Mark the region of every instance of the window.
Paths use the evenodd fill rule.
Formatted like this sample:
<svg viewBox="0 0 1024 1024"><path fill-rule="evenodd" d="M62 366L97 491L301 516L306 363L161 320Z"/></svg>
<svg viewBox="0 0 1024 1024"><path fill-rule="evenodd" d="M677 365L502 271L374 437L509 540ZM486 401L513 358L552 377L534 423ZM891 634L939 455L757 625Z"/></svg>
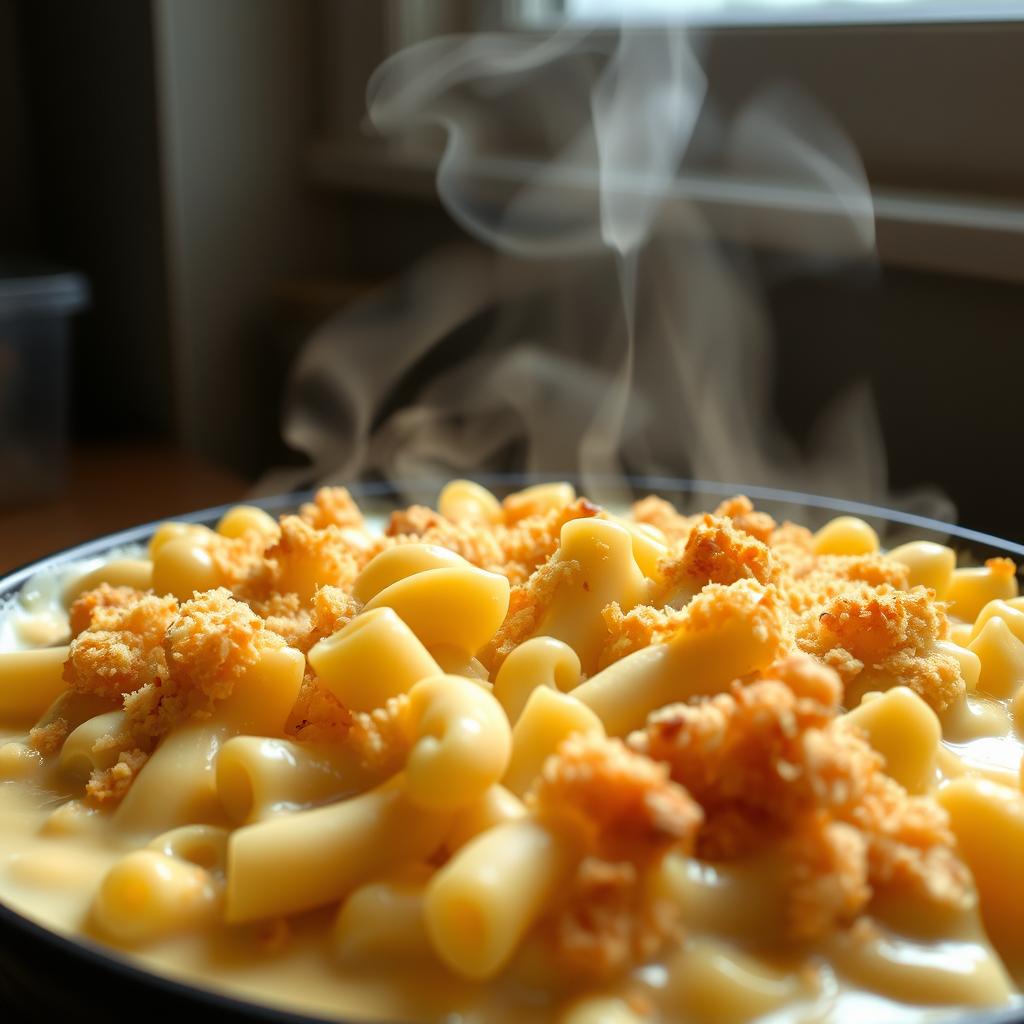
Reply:
<svg viewBox="0 0 1024 1024"><path fill-rule="evenodd" d="M616 21L624 16L636 20L684 17L692 23L761 25L806 24L865 24L921 22L956 22L1013 19L1020 16L1020 4L1012 0L629 0L564 0L564 4L554 4L547 17L566 17L576 21L599 22ZM532 11L524 6L522 13L527 18L541 14L535 4Z"/></svg>

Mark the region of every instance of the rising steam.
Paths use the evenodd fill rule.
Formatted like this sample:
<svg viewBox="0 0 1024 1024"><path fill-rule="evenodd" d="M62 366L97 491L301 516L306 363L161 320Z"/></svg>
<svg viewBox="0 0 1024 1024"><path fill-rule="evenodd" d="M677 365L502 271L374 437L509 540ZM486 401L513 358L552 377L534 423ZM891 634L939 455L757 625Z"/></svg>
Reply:
<svg viewBox="0 0 1024 1024"><path fill-rule="evenodd" d="M436 253L394 285L340 313L312 338L295 366L284 425L285 439L312 461L302 480L347 480L372 473L406 483L489 470L577 473L595 497L617 497L607 480L639 472L759 484L883 503L889 498L882 440L869 393L856 389L834 404L803 451L785 436L771 412L772 343L757 289L742 256L742 243L816 251L827 257L861 255L874 250L874 221L870 193L859 157L831 119L810 100L782 87L763 92L724 122L709 108L705 73L683 29L624 28L617 37L565 29L542 41L505 34L438 38L412 47L385 61L368 84L369 119L381 133L400 134L430 123L444 127L447 141L437 174L437 190L447 211L482 247L465 246ZM703 140L699 164L691 155L695 139Z"/></svg>

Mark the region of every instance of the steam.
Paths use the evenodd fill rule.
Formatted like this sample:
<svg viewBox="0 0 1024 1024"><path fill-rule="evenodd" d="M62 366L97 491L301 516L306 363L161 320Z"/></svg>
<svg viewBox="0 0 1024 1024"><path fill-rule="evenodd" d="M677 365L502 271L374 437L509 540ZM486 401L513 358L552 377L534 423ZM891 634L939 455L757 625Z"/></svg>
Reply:
<svg viewBox="0 0 1024 1024"><path fill-rule="evenodd" d="M580 474L587 491L603 501L621 499L627 474L678 476L771 486L883 504L891 500L878 421L867 388L855 388L832 405L803 448L787 437L772 415L772 341L757 286L744 255L744 244L816 250L824 260L872 253L875 217L860 158L830 117L811 100L781 86L754 96L728 120L719 117L708 101L708 81L684 29L624 27L616 38L566 28L541 41L507 34L443 37L402 50L377 69L368 86L369 118L379 131L398 136L439 124L447 139L438 167L437 190L448 213L478 242L435 253L393 285L341 312L309 341L293 372L284 424L285 439L311 460L305 472L269 481L267 487L377 475L402 483L411 498L442 476L494 470Z"/></svg>

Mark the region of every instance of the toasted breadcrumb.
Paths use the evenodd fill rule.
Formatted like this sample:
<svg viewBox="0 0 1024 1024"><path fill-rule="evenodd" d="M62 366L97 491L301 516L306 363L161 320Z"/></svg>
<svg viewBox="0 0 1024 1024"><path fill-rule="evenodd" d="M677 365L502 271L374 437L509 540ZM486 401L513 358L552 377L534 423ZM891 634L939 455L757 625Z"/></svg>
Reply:
<svg viewBox="0 0 1024 1024"><path fill-rule="evenodd" d="M168 664L163 645L165 633L178 614L178 601L170 596L144 595L133 603L122 605L96 606L91 610L90 626L73 639L63 673L64 679L74 691L102 696L117 697L168 676Z"/></svg>
<svg viewBox="0 0 1024 1024"><path fill-rule="evenodd" d="M280 522L281 536L266 552L266 557L272 566L271 573L272 589L282 593L299 589L306 581L311 567L315 567L317 585L333 585L350 589L360 569L364 551L346 538L343 528L333 525L315 528L298 516L282 516Z"/></svg>
<svg viewBox="0 0 1024 1024"><path fill-rule="evenodd" d="M660 560L657 568L662 581L653 603L661 605L681 592L688 598L709 583L730 584L741 579L754 579L763 584L770 583L773 574L769 549L764 543L735 527L729 519L706 515L694 523L685 542Z"/></svg>
<svg viewBox="0 0 1024 1024"><path fill-rule="evenodd" d="M611 603L602 610L602 618L608 633L608 638L598 658L598 669L603 668L628 655L652 644L666 642L680 629L687 619L687 611L670 608L658 608L648 605L637 605L625 614L617 603Z"/></svg>
<svg viewBox="0 0 1024 1024"><path fill-rule="evenodd" d="M841 689L835 674L830 672L831 688L823 694L817 690L805 695L779 680L760 680L746 687L735 683L730 692L692 703L671 705L651 714L646 729L629 737L630 748L669 765L672 777L692 794L705 810L709 820L734 807L758 820L762 813L786 822L801 809L815 804L817 788L826 784L804 767L806 735L810 730L825 728L834 717ZM704 853L718 853L707 849L713 835L701 833L700 844ZM867 747L864 756L875 761Z"/></svg>
<svg viewBox="0 0 1024 1024"><path fill-rule="evenodd" d="M604 518L605 514L602 508L585 498L578 498L572 503L540 515L526 517L510 527L498 527L496 531L502 551L502 562L500 567L491 567L506 575L513 584L524 581L539 567L547 562L558 549L562 527L568 522L585 518Z"/></svg>
<svg viewBox="0 0 1024 1024"><path fill-rule="evenodd" d="M266 558L266 550L271 541L259 531L250 530L237 537L228 537L214 532L205 538L205 545L221 583L237 595L260 594L265 593L272 587L274 565Z"/></svg>
<svg viewBox="0 0 1024 1024"><path fill-rule="evenodd" d="M500 524L491 526L469 523L454 523L430 509L420 506L393 513L386 532L393 542L417 542L435 544L448 548L478 567L506 575L513 584L525 582L536 569L550 559L558 548L562 526L574 519L594 517L605 514L600 507L580 497L570 504L541 515L529 516L510 526Z"/></svg>
<svg viewBox="0 0 1024 1024"><path fill-rule="evenodd" d="M934 593L920 586L904 592L884 584L879 588L863 587L839 595L826 602L821 611L815 610L803 616L797 631L797 642L801 648L837 670L847 688L863 675L873 688L886 688L897 685L909 686L939 712L963 697L965 686L958 659L937 648L937 643L949 636L949 625L943 604L934 601Z"/></svg>
<svg viewBox="0 0 1024 1024"><path fill-rule="evenodd" d="M818 811L800 819L786 845L787 858L790 865L790 889L787 910L787 923L790 934L796 939L811 939L825 934L837 925L853 924L872 896L868 883L867 844L864 834L851 825L834 820L825 812Z"/></svg>
<svg viewBox="0 0 1024 1024"><path fill-rule="evenodd" d="M621 740L573 735L562 743L555 755L549 758L527 797L528 805L541 816L550 815L568 821L580 828L591 852L606 859L648 862L673 847L690 849L704 815L684 789L670 780L668 767L629 750Z"/></svg>
<svg viewBox="0 0 1024 1024"><path fill-rule="evenodd" d="M989 558L985 562L985 566L989 571L995 575L1007 578L1011 578L1015 576L1017 567L1011 558L1004 557Z"/></svg>
<svg viewBox="0 0 1024 1024"><path fill-rule="evenodd" d="M689 534L693 521L690 517L682 515L667 500L651 495L634 503L631 512L634 521L655 527L662 533L669 544L674 545L685 542Z"/></svg>
<svg viewBox="0 0 1024 1024"><path fill-rule="evenodd" d="M534 634L544 614L550 606L559 587L578 578L582 571L580 563L574 560L553 559L540 567L524 582L513 585L510 592L509 609L503 622L492 639L478 655L482 663L494 673L511 651Z"/></svg>
<svg viewBox="0 0 1024 1024"><path fill-rule="evenodd" d="M680 907L659 895L651 882L652 872L670 849L691 850L703 813L685 791L669 779L667 767L629 751L620 740L575 735L564 741L547 763L526 799L529 807L537 815L570 824L582 836L586 853L578 866L562 904L548 918L546 930L558 967L576 974L606 977L653 956L666 943L679 938Z"/></svg>
<svg viewBox="0 0 1024 1024"><path fill-rule="evenodd" d="M397 509L392 512L384 532L386 536L392 537L403 536L414 536L418 537L430 530L440 527L456 525L428 506L414 504L402 509Z"/></svg>
<svg viewBox="0 0 1024 1024"><path fill-rule="evenodd" d="M763 543L768 543L769 539L776 527L775 520L766 513L756 510L748 497L744 495L737 495L720 503L713 513L715 517L728 517L735 528L750 535Z"/></svg>
<svg viewBox="0 0 1024 1024"><path fill-rule="evenodd" d="M362 529L365 525L363 514L347 489L343 487L321 487L316 492L313 502L302 504L298 515L308 524L316 529L332 526Z"/></svg>
<svg viewBox="0 0 1024 1024"><path fill-rule="evenodd" d="M909 570L902 564L879 553L853 556L817 556L800 576L780 572L780 588L791 610L798 615L815 610L821 610L830 599L846 594L868 593L867 588L889 587L904 590L909 586Z"/></svg>
<svg viewBox="0 0 1024 1024"><path fill-rule="evenodd" d="M804 526L785 521L770 534L767 542L772 554L773 560L783 573L792 578L801 578L813 569L816 563L816 557L814 551L814 534Z"/></svg>
<svg viewBox="0 0 1024 1024"><path fill-rule="evenodd" d="M93 612L97 608L126 607L138 601L145 593L134 588L125 586L113 586L102 582L98 587L80 594L72 604L69 613L69 620L71 635L76 636L91 625Z"/></svg>
<svg viewBox="0 0 1024 1024"><path fill-rule="evenodd" d="M60 750L65 740L71 731L68 723L64 718L58 717L44 725L37 725L30 730L27 740L29 746L45 757L53 756Z"/></svg>
<svg viewBox="0 0 1024 1024"><path fill-rule="evenodd" d="M956 854L955 842L945 810L933 799L923 796L909 797L898 783L881 773L876 773L862 798L845 809L844 818L863 832L867 838L869 877L875 892L896 891L908 892L942 906L963 907L970 903L972 888L970 872Z"/></svg>
<svg viewBox="0 0 1024 1024"><path fill-rule="evenodd" d="M352 723L352 715L331 691L311 672L307 672L304 676L297 699L285 726L285 733L293 738L321 743L339 743L345 741Z"/></svg>
<svg viewBox="0 0 1024 1024"><path fill-rule="evenodd" d="M338 631L355 617L361 608L360 603L339 587L324 586L317 589L310 605L304 604L296 593L283 594L275 592L264 600L247 602L255 613L264 619L266 628L279 636L289 645L305 653L316 643Z"/></svg>
<svg viewBox="0 0 1024 1024"><path fill-rule="evenodd" d="M874 893L893 888L945 905L963 906L969 897L969 875L957 857L945 812L931 798L913 797L882 771L882 761L853 726L837 718L842 684L835 673L799 655L777 665L778 678L733 685L731 692L661 709L651 715L646 728L629 736L630 747L669 766L672 778L685 787L705 811L706 823L698 838L698 851L707 858L735 858L776 837L789 847L792 868L788 923L792 935L807 938L854 919Z"/></svg>
<svg viewBox="0 0 1024 1024"><path fill-rule="evenodd" d="M696 631L719 628L723 623L742 617L750 620L757 636L777 649L779 653L791 646L792 642L777 589L774 585L766 587L751 579L741 579L727 586L712 583L707 585L686 607L686 628Z"/></svg>
<svg viewBox="0 0 1024 1024"><path fill-rule="evenodd" d="M336 633L350 622L359 613L361 606L358 601L340 588L332 586L319 587L314 595L310 618L309 630L302 636L297 638L294 646L306 652L316 643Z"/></svg>
<svg viewBox="0 0 1024 1024"><path fill-rule="evenodd" d="M505 526L512 526L527 518L541 516L552 510L549 493L545 498L545 505L541 506L537 494L528 491L510 494L503 499L501 512ZM566 491L567 500L560 508L568 507L576 500L573 488L569 487Z"/></svg>
<svg viewBox="0 0 1024 1024"><path fill-rule="evenodd" d="M262 598L252 598L246 602L253 611L264 620L265 627L279 636L290 646L297 646L309 634L312 624L312 610L304 604L297 593L280 593L275 591Z"/></svg>
<svg viewBox="0 0 1024 1024"><path fill-rule="evenodd" d="M125 697L124 708L129 726L137 736L161 736L181 720L208 713L213 704L229 696L238 677L257 662L263 648L282 645L280 638L264 628L263 621L244 603L234 600L226 589L220 588L196 596L182 605L179 614L167 628L162 642L167 670L164 675L135 688Z"/></svg>
<svg viewBox="0 0 1024 1024"><path fill-rule="evenodd" d="M558 970L576 978L606 979L624 972L634 965L651 959L667 945L681 941L684 909L677 901L658 897L651 889L647 872L629 861L609 861L590 856L582 859L561 905L546 921L545 936L553 949L553 958Z"/></svg>
<svg viewBox="0 0 1024 1024"><path fill-rule="evenodd" d="M400 770L410 749L411 737L408 727L409 699L407 694L401 694L388 700L383 707L371 711L354 714L346 742L358 755L363 766L375 774L388 775Z"/></svg>
<svg viewBox="0 0 1024 1024"><path fill-rule="evenodd" d="M137 775L148 759L149 755L140 749L134 749L120 754L117 762L108 769L94 769L85 788L85 800L88 805L97 808L108 808L120 803Z"/></svg>

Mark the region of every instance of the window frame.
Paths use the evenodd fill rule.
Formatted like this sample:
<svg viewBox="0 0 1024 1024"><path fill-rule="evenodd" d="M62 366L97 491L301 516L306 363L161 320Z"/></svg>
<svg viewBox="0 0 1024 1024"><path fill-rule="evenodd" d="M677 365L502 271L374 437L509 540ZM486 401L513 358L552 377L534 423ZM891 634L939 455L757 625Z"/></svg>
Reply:
<svg viewBox="0 0 1024 1024"><path fill-rule="evenodd" d="M809 93L834 114L862 155L875 199L878 251L883 264L1024 282L1024 134L1015 130L1017 97L1024 96L1024 8L1020 20L911 23L698 26L691 33L708 73L713 103L728 112L764 85L785 79ZM365 83L376 64L403 45L439 33L521 25L521 3L504 0L480 4L459 0L422 4L406 0L367 5L340 0L319 0L321 85L325 115L306 155L307 179L320 188L432 197L436 150L372 137L364 118ZM547 0L526 0L536 8L555 6Z"/></svg>

